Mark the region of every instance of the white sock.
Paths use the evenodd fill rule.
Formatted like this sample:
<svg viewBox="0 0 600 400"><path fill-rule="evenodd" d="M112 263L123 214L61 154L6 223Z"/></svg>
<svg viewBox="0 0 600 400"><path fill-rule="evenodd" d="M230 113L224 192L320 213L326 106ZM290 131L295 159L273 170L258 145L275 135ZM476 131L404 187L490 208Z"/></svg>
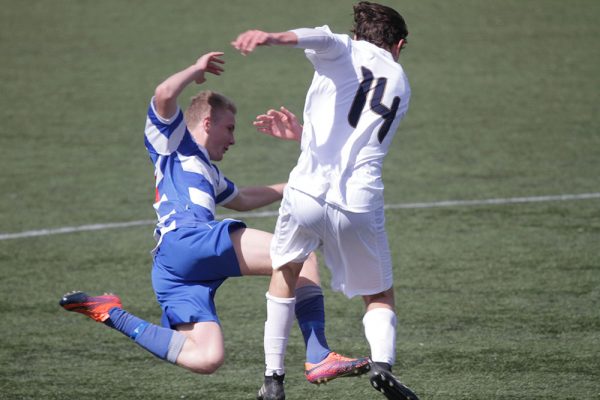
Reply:
<svg viewBox="0 0 600 400"><path fill-rule="evenodd" d="M375 362L384 362L393 365L395 361L395 351L396 325L397 321L395 312L387 308L374 308L366 313L363 318L363 323L365 331L365 335L370 345L371 351L371 359Z"/></svg>
<svg viewBox="0 0 600 400"><path fill-rule="evenodd" d="M265 323L264 340L265 362L266 365L265 376L271 376L275 373L282 376L285 373L284 362L286 348L291 327L295 319L294 311L295 303L295 298L279 298L266 293L267 303L267 319Z"/></svg>

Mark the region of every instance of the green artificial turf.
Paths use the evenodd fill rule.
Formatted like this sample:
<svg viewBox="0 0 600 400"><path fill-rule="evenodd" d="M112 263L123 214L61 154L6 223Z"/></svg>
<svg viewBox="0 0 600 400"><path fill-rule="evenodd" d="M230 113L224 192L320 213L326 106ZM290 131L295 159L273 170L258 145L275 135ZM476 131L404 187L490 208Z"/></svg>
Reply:
<svg viewBox="0 0 600 400"><path fill-rule="evenodd" d="M278 30L327 24L336 32L350 31L352 1L128 1L0 1L0 234L97 224L153 220L153 170L143 145L144 116L155 86L168 75L187 66L208 50L225 50L226 72L222 77L210 77L204 86L225 93L238 104L237 141L219 167L240 186L283 182L297 159L297 144L278 141L255 132L250 124L256 114L284 104L300 115L312 72L300 50L277 48L262 49L244 58L229 45L238 33L251 28ZM410 111L401 125L384 166L387 205L418 203L600 193L600 24L600 2L593 0L462 0L386 1L405 16L410 32L408 46L400 58L413 88ZM600 399L600 199L418 208L391 208L386 211L388 237L393 252L398 322L396 373L424 399ZM217 293L217 305L223 324L227 352L225 365L213 376L199 376L156 359L117 332L58 307L62 293L75 289L97 293L118 292L128 310L157 324L161 316L150 283L152 224L133 227L0 240L0 399L253 399L263 372L262 336L268 278L241 278L228 280ZM320 387L309 385L303 377L304 345L296 327L287 350L287 399L382 399L365 378L341 379ZM369 354L362 328L363 302L329 291L327 270L323 267L329 344L338 352L357 356ZM247 225L272 232L276 218L246 218ZM184 91L182 107L197 88Z"/></svg>

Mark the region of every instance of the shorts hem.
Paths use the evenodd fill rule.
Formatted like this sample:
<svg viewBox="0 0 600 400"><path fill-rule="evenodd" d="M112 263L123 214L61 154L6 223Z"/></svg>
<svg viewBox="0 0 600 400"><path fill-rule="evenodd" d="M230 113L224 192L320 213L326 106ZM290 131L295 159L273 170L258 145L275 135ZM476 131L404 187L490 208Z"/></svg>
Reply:
<svg viewBox="0 0 600 400"><path fill-rule="evenodd" d="M377 289L357 289L349 290L344 288L334 287L332 285L331 289L332 291L339 292L343 294L350 299L357 296L369 296L384 292L388 290L393 287L393 283L387 285L382 285L383 289L375 288Z"/></svg>
<svg viewBox="0 0 600 400"><path fill-rule="evenodd" d="M164 311L161 320L161 325L168 328L172 329L176 329L177 326L187 324L191 324L203 322L214 322L220 325L220 319L215 315L193 316L189 316L186 318L181 318L177 316L178 315L171 310L168 313Z"/></svg>
<svg viewBox="0 0 600 400"><path fill-rule="evenodd" d="M280 268L289 263L303 263L307 260L310 255L310 254L306 256L292 256L284 257L286 256L279 257L275 257L271 254L272 262L272 267L275 271L276 270Z"/></svg>

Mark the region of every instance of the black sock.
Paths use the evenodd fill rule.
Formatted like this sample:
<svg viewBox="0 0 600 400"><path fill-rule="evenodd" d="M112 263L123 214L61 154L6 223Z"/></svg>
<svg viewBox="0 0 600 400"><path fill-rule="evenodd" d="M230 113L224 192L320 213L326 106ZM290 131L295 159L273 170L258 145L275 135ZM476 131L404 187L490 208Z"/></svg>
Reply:
<svg viewBox="0 0 600 400"><path fill-rule="evenodd" d="M380 367L380 368L385 370L391 372L392 366L390 364L383 362L374 362L374 364L375 364Z"/></svg>

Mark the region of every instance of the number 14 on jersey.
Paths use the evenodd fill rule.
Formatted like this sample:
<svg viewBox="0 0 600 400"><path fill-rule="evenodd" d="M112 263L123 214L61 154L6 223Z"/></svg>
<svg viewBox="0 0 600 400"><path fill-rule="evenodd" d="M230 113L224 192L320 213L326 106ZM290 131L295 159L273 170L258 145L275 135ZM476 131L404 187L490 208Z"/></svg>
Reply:
<svg viewBox="0 0 600 400"><path fill-rule="evenodd" d="M387 82L387 77L376 78L374 92L370 102L370 106L371 110L382 117L384 121L378 132L378 142L382 143L389 130L392 123L396 115L400 102L400 97L395 96L393 100L390 108L381 103ZM351 126L356 128L367 100L367 95L370 90L375 79L371 71L365 67L361 67L363 78L356 93L348 115L348 121Z"/></svg>

